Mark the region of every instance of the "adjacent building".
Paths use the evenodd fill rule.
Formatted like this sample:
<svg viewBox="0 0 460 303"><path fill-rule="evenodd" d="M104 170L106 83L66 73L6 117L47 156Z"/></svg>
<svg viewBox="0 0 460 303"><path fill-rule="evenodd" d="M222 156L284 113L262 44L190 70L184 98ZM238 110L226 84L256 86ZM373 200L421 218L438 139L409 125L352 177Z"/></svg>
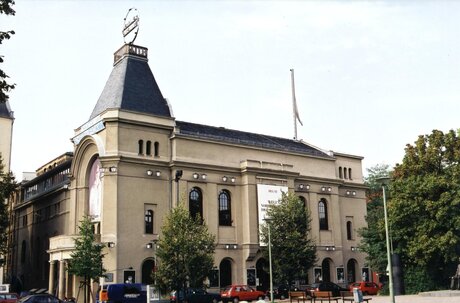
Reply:
<svg viewBox="0 0 460 303"><path fill-rule="evenodd" d="M73 153L66 153L40 168L36 178L23 185L14 204L17 251L11 275L20 277L25 288L45 287L62 298L78 295L79 279L66 274L65 267L74 248L73 237L77 235L79 221L86 215L91 215L98 240L106 244L104 263L109 275L101 283L130 281L151 283L151 273L155 265L155 243L161 236L162 219L179 203L184 203L192 214L200 214L216 238L217 246L214 258L215 267L209 280L210 288L217 288L233 283L242 283L268 289L267 261L261 255L258 232L264 203L284 191L289 190L299 196L311 212L312 234L317 244L318 263L299 284L308 284L320 279L341 283L347 283L370 276L364 254L357 249L360 239L356 231L365 225L366 203L362 172L362 157L322 150L306 142L176 120L172 113L171 106L163 96L148 63L148 48L126 44L115 52L113 70L88 120L75 131Z"/></svg>

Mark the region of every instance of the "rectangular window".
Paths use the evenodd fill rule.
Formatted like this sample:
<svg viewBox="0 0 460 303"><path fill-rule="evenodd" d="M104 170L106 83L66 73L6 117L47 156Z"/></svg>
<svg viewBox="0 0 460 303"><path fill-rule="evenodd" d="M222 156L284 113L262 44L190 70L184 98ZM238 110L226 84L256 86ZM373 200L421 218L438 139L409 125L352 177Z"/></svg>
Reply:
<svg viewBox="0 0 460 303"><path fill-rule="evenodd" d="M155 213L156 205L154 204L149 204L145 203L144 205L144 209L143 232L146 234L154 234L155 232Z"/></svg>
<svg viewBox="0 0 460 303"><path fill-rule="evenodd" d="M209 279L210 287L219 287L219 270L217 269L212 269L210 273Z"/></svg>
<svg viewBox="0 0 460 303"><path fill-rule="evenodd" d="M315 268L314 269L314 280L315 278L314 282L317 283L322 281L322 268L318 267L317 267Z"/></svg>
<svg viewBox="0 0 460 303"><path fill-rule="evenodd" d="M247 269L247 284L250 286L256 286L256 269Z"/></svg>
<svg viewBox="0 0 460 303"><path fill-rule="evenodd" d="M343 283L344 281L344 268L342 267L337 267L336 270L336 279L337 283Z"/></svg>
<svg viewBox="0 0 460 303"><path fill-rule="evenodd" d="M61 203L59 202L55 204L54 207L55 215L61 214L60 213L60 207Z"/></svg>

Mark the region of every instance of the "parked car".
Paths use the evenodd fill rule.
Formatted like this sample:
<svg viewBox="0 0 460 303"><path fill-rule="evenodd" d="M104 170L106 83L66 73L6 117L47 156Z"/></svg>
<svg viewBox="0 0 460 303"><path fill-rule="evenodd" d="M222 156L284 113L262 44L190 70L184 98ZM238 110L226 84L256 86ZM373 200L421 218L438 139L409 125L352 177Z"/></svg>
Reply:
<svg viewBox="0 0 460 303"><path fill-rule="evenodd" d="M31 294L20 299L19 302L20 303L61 303L63 302L56 297L52 295L48 294Z"/></svg>
<svg viewBox="0 0 460 303"><path fill-rule="evenodd" d="M19 299L18 295L15 293L0 293L0 303L17 303Z"/></svg>
<svg viewBox="0 0 460 303"><path fill-rule="evenodd" d="M106 284L102 286L96 299L97 303L142 303L146 302L147 298L147 288L145 284L137 283L119 283L117 284Z"/></svg>
<svg viewBox="0 0 460 303"><path fill-rule="evenodd" d="M221 293L221 297L223 302L232 302L236 303L240 301L247 301L260 300L265 298L265 293L261 291L256 290L247 285L230 285L225 288Z"/></svg>
<svg viewBox="0 0 460 303"><path fill-rule="evenodd" d="M289 287L288 285L281 285L277 287L274 287L273 291L274 293L274 298L279 299L284 299L289 298L289 292L292 291L298 291L299 289L295 286L293 285ZM270 290L267 290L266 295L266 297L270 298Z"/></svg>
<svg viewBox="0 0 460 303"><path fill-rule="evenodd" d="M376 295L382 287L379 285L373 282L367 282L361 281L363 282L355 282L350 284L349 289L351 291L356 288L359 289L360 289L364 296L365 295Z"/></svg>
<svg viewBox="0 0 460 303"><path fill-rule="evenodd" d="M185 292L182 290L178 292L177 291L173 291L170 296L170 303L176 302L177 292L179 295L179 302L196 303L216 303L221 301L221 295L217 293L210 293L203 289L195 288L188 288Z"/></svg>
<svg viewBox="0 0 460 303"><path fill-rule="evenodd" d="M332 282L318 282L320 283L315 283L311 284L310 289L310 291L328 291L332 292L332 295L337 297L340 296L340 292L343 291L349 291L349 289L345 288L342 287Z"/></svg>

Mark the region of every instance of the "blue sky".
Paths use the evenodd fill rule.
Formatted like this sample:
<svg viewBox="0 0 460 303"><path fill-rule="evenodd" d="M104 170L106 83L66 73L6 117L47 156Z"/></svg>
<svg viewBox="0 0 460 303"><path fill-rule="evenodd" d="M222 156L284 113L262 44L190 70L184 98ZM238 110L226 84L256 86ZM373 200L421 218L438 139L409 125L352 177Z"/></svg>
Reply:
<svg viewBox="0 0 460 303"><path fill-rule="evenodd" d="M2 67L18 86L10 96L10 104L15 113L12 170L21 179L22 171L33 171L56 156L73 149L70 139L74 134L73 130L87 121L112 69L113 54L123 43L121 32L124 17L130 7L137 7L140 17L140 29L136 44L149 47L149 63L163 94L171 102L175 117L180 120L290 138L294 135L292 115L290 69L295 68L296 94L300 116L305 125L298 127L298 138L324 149L364 156L363 169L382 163L393 165L402 160L405 144L414 142L418 135L430 133L434 129L445 131L459 128L460 96L460 2L454 1L124 1L57 1L16 1L16 16L1 16L1 30L14 29L17 35L2 44L0 53L6 57Z"/></svg>

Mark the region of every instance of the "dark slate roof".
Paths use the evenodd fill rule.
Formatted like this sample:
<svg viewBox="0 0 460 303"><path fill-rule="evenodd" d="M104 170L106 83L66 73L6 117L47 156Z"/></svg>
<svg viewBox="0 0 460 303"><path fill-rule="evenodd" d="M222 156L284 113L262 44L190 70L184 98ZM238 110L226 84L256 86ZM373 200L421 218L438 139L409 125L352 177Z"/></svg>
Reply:
<svg viewBox="0 0 460 303"><path fill-rule="evenodd" d="M13 112L11 110L8 102L0 102L0 117L6 118L10 118L13 119Z"/></svg>
<svg viewBox="0 0 460 303"><path fill-rule="evenodd" d="M331 157L322 151L300 141L276 137L265 135L233 130L220 127L216 127L192 123L180 121L176 121L176 125L179 129L179 133L185 136L212 140L221 142L225 142L244 145L284 151L301 153L320 157L331 158Z"/></svg>
<svg viewBox="0 0 460 303"><path fill-rule="evenodd" d="M145 52L145 58L130 53L126 54L122 54L121 59L116 62L96 105L89 119L91 119L106 110L114 108L161 116L171 117L170 109L157 84L148 63L146 56L147 48L142 48Z"/></svg>

